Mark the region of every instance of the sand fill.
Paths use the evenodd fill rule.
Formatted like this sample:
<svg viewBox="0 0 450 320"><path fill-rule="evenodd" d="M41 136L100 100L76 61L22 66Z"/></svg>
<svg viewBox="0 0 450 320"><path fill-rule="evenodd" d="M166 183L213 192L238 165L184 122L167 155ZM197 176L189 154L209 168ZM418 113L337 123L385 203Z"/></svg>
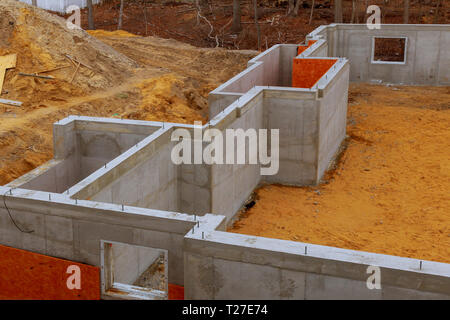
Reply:
<svg viewBox="0 0 450 320"><path fill-rule="evenodd" d="M256 203L229 231L238 233L305 242L324 245L450 263L450 87L427 87L379 86L364 84L351 84L350 92L347 134L349 135L348 146L335 169L328 172L324 182L317 187L292 187L276 185L267 185L256 191Z"/></svg>

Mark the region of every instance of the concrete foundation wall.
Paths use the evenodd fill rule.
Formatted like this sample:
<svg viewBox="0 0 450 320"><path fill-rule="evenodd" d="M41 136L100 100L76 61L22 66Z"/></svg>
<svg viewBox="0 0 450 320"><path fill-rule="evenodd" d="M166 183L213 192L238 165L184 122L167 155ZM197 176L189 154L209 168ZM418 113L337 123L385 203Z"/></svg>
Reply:
<svg viewBox="0 0 450 320"><path fill-rule="evenodd" d="M282 240L272 239L215 231L212 224L204 224L193 234L187 234L185 242L185 299L365 299L450 299L450 270L447 264L363 252ZM380 267L381 289L368 289L367 280L373 271L367 272L369 266Z"/></svg>
<svg viewBox="0 0 450 320"><path fill-rule="evenodd" d="M369 30L366 25L334 24L326 26L327 32L321 30L313 34L325 37L331 49L328 53L331 56L345 57L349 59L351 67L350 72L350 81L379 81L393 83L427 85L450 85L450 79L450 57L447 53L450 49L450 26L446 25L381 25L380 29ZM372 63L373 37L407 37L406 52L406 60L404 64Z"/></svg>
<svg viewBox="0 0 450 320"><path fill-rule="evenodd" d="M349 72L349 65L347 64L337 72L328 85L321 93L324 97L319 100L320 104L318 120L319 125L318 143L318 158L317 181L319 181L336 155L342 142L346 136L348 94Z"/></svg>
<svg viewBox="0 0 450 320"><path fill-rule="evenodd" d="M113 181L99 190L96 194L89 197L91 200L112 203L122 204L146 208L171 211L178 211L177 176L177 168L172 162L170 158L170 153L174 143L166 143L153 153L142 159L142 162L136 164L133 158L129 158L129 163L133 163L126 172L120 173L121 169L113 170L107 174L115 177Z"/></svg>
<svg viewBox="0 0 450 320"><path fill-rule="evenodd" d="M128 120L116 120L106 121L102 119L71 116L54 124L53 136L54 142L54 159L23 176L7 185L10 187L51 192L62 193L85 178L110 161L117 157L152 133L160 128L151 123L136 122L132 126Z"/></svg>
<svg viewBox="0 0 450 320"><path fill-rule="evenodd" d="M279 169L278 174L264 177L265 180L272 183L281 183L295 185L311 185L317 183L317 164L318 124L319 101L316 98L316 92L306 90L292 91L275 90L265 91L265 105L267 116L267 129L279 129L279 134L280 138L279 145Z"/></svg>
<svg viewBox="0 0 450 320"><path fill-rule="evenodd" d="M212 177L211 186L212 201L211 208L212 213L223 215L227 217L228 223L249 197L261 180L260 168L260 164L250 164L249 138L246 138L246 152L245 156L246 160L245 164L216 164L211 166ZM259 129L264 128L264 94L261 89L253 89L254 95L251 100L242 104L239 109L239 116L236 118L234 113L229 114L224 114L222 121L227 122L226 129L242 129L245 133L249 129L255 129L257 135ZM234 151L235 163L237 160L237 139L233 137L234 143ZM220 125L219 127L226 138L225 130ZM224 138L224 144L229 144L230 140ZM224 158L228 155L224 152ZM227 147L223 149L227 152Z"/></svg>
<svg viewBox="0 0 450 320"><path fill-rule="evenodd" d="M180 164L178 169L179 171L178 185L179 211L182 212L191 214L202 215L211 212L211 166L204 164Z"/></svg>
<svg viewBox="0 0 450 320"><path fill-rule="evenodd" d="M113 282L118 282L124 284L133 285L146 270L160 258L162 251L160 250L144 247L113 243L111 247L113 279Z"/></svg>
<svg viewBox="0 0 450 320"><path fill-rule="evenodd" d="M116 205L89 201L71 200L64 195L50 194L42 192L19 189L14 189L11 196L7 187L0 187L0 194L7 194L5 199L9 213L21 230L15 227L2 201L0 208L0 244L60 258L71 260L96 266L100 266L100 240L106 240L141 246L168 250L169 256L169 282L178 285L183 285L183 241L185 235L200 218L195 221L193 217L185 214L130 207L125 206L123 212L120 205Z"/></svg>

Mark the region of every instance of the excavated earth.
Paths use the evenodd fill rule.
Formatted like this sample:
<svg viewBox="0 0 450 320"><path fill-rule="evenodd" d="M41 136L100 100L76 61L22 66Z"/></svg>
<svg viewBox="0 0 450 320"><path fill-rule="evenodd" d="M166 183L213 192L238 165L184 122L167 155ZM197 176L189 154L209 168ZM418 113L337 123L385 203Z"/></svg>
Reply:
<svg viewBox="0 0 450 320"><path fill-rule="evenodd" d="M69 30L64 19L44 11L13 0L1 0L0 8L0 56L17 53L17 67L7 71L1 98L23 102L21 107L0 104L0 186L8 183L52 158L52 123L70 115L94 116L192 123L196 120L207 121L207 93L244 69L248 60L257 55L256 51L235 51L220 49L201 49L180 42L152 37L140 37L121 31L112 32L94 31L90 34L82 30ZM19 72L31 74L38 73L56 78L51 80L20 76ZM71 62L66 55L72 57L76 62ZM77 62L82 62L81 66L77 69ZM64 68L53 71L48 71L60 67Z"/></svg>

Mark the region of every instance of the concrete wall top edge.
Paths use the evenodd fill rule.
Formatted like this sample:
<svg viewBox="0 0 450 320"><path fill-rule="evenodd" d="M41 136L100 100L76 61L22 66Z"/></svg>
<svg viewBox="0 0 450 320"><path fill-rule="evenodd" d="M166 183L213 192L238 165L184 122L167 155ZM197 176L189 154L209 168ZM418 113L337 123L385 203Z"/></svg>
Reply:
<svg viewBox="0 0 450 320"><path fill-rule="evenodd" d="M446 24L380 24L381 29L378 30L387 29L408 30L412 30L416 31L417 30L426 31L427 29L431 31L440 30L450 30L450 25ZM370 29L368 29L366 24L348 24L344 23L342 24L332 24L324 26L327 27L336 27L340 29L365 29L368 31L373 31ZM375 30L377 29L372 29Z"/></svg>
<svg viewBox="0 0 450 320"><path fill-rule="evenodd" d="M211 92L215 93L219 93L223 91L234 94L237 94L241 92L235 92L227 90L225 89L230 86L241 78L245 76L249 73L257 68L261 67L263 66L263 62L257 61L256 62L248 67L240 73L221 85Z"/></svg>
<svg viewBox="0 0 450 320"><path fill-rule="evenodd" d="M345 70L349 70L350 66L348 59L344 59L340 58L334 65L334 66L327 71L316 84L315 86L319 89L323 91L329 88L332 84L334 80L338 78L341 73L347 71Z"/></svg>
<svg viewBox="0 0 450 320"><path fill-rule="evenodd" d="M322 47L328 44L327 43L325 40L321 39L319 39L299 55L295 58L314 58L309 56L311 55L311 54ZM321 57L322 59L329 58L333 58L331 57ZM310 40L306 40L307 42Z"/></svg>
<svg viewBox="0 0 450 320"><path fill-rule="evenodd" d="M210 228L206 229L199 228L200 232L187 234L185 238L212 243L219 245L225 245L255 250L265 252L281 253L291 255L295 255L322 259L332 261L375 266L391 269L445 277L450 277L450 264L424 260L360 251L292 241L239 234L220 231L211 231ZM420 271L420 264L422 268Z"/></svg>
<svg viewBox="0 0 450 320"><path fill-rule="evenodd" d="M28 206L32 207L34 213L39 213L48 214L48 210L45 206L61 206L61 210L58 210L58 216L85 219L89 220L91 216L94 220L95 215L101 214L104 217L95 219L103 222L108 222L103 219L108 216L110 224L113 220L117 220L116 224L125 225L133 225L133 223L127 223L134 218L139 218L139 227L147 226L151 230L151 223L152 219L162 219L162 220L187 222L195 224L196 220L201 221L205 219L204 217L195 217L192 215L182 213L128 206L124 206L122 211L122 205L84 200L73 200L62 194L51 193L39 191L33 191L17 188L12 190L12 194L10 194L11 188L0 186L0 192L1 196L6 198L8 209L22 208ZM0 207L4 208L3 202L1 202ZM119 216L120 220L114 219ZM146 219L149 219L146 224Z"/></svg>
<svg viewBox="0 0 450 320"><path fill-rule="evenodd" d="M63 159L50 159L50 160L38 167L29 172L14 180L4 186L4 187L11 188L17 188L36 178L42 174L43 174L48 170L56 166L64 161Z"/></svg>

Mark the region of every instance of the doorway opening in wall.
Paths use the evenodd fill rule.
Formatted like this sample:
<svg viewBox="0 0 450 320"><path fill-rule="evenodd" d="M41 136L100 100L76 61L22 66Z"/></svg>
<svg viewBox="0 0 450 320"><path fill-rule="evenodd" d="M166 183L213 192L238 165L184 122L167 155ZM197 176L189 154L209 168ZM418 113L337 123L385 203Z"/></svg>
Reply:
<svg viewBox="0 0 450 320"><path fill-rule="evenodd" d="M102 299L122 299L145 300L168 300L168 250L153 248L101 240L101 273Z"/></svg>
<svg viewBox="0 0 450 320"><path fill-rule="evenodd" d="M372 37L372 63L395 64L406 64L406 59L407 37Z"/></svg>

